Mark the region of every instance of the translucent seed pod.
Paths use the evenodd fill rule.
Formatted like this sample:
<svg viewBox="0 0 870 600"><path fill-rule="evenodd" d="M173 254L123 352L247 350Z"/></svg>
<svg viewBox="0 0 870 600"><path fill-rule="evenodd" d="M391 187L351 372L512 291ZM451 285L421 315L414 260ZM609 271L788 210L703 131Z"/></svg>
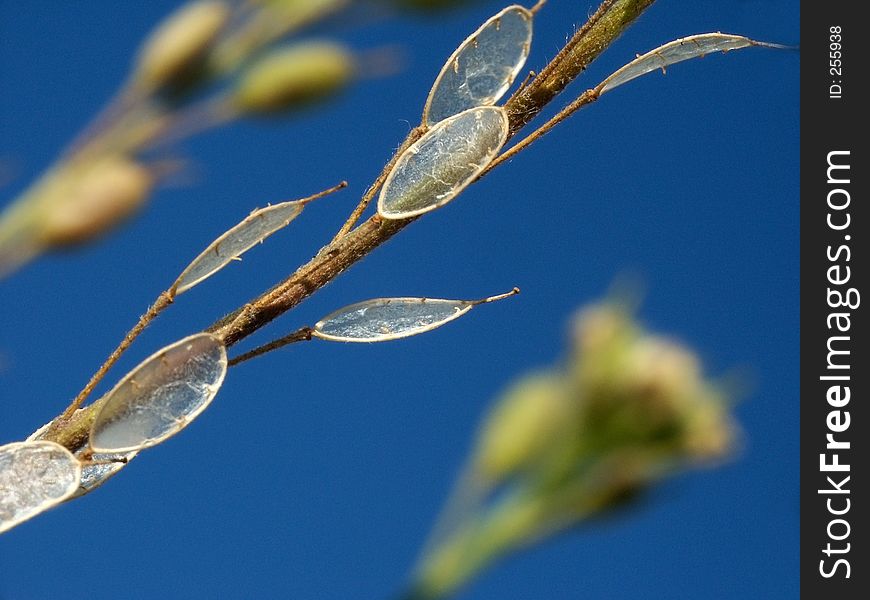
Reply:
<svg viewBox="0 0 870 600"><path fill-rule="evenodd" d="M136 84L146 89L151 89L172 83L197 66L208 51L231 17L231 8L227 3L215 0L199 0L187 4L171 15L152 33L139 52L134 78Z"/></svg>
<svg viewBox="0 0 870 600"><path fill-rule="evenodd" d="M69 499L73 499L86 494L101 486L118 472L138 454L136 451L122 454L92 454L89 448L85 447L77 451L74 456L81 461L81 472L78 489ZM41 441L43 435L49 431L52 421L44 425L30 435L25 441Z"/></svg>
<svg viewBox="0 0 870 600"><path fill-rule="evenodd" d="M600 93L610 91L636 78L658 69L664 70L670 65L718 51L724 52L754 46L777 48L783 48L783 46L755 41L743 36L718 33L708 33L695 35L675 40L659 47L638 57L612 74L599 85Z"/></svg>
<svg viewBox="0 0 870 600"><path fill-rule="evenodd" d="M278 204L254 211L240 223L223 234L213 242L196 258L187 266L174 283L171 289L173 295L181 294L209 277L250 249L287 225L301 213L306 202L297 200Z"/></svg>
<svg viewBox="0 0 870 600"><path fill-rule="evenodd" d="M403 219L426 213L447 204L476 178L497 155L507 139L509 124L506 112L500 107L490 107L473 108L439 122L401 155L385 181L379 195L378 212L382 217L389 219Z"/></svg>
<svg viewBox="0 0 870 600"><path fill-rule="evenodd" d="M435 329L463 315L477 305L502 299L515 294L520 291L516 288L510 292L476 301L406 297L394 298L378 298L346 306L326 316L315 325L312 332L314 336L331 341L354 342L379 342L405 338Z"/></svg>
<svg viewBox="0 0 870 600"><path fill-rule="evenodd" d="M82 464L82 470L78 488L70 499L77 498L91 492L101 486L129 463L139 453L135 452L112 454L91 454L89 461Z"/></svg>
<svg viewBox="0 0 870 600"><path fill-rule="evenodd" d="M173 297L186 291L208 278L231 262L239 259L242 254L292 222L302 211L309 202L323 197L345 187L348 183L343 182L333 187L303 199L285 202L254 211L241 222L227 231L215 240L185 268L170 288L169 293Z"/></svg>
<svg viewBox="0 0 870 600"><path fill-rule="evenodd" d="M78 488L81 475L81 466L78 460L65 448L53 442L45 441L27 441L13 443L0 447L0 533L5 531L57 505L73 495Z"/></svg>
<svg viewBox="0 0 870 600"><path fill-rule="evenodd" d="M460 45L447 61L435 81L425 104L423 116L423 124L435 123L472 107L494 105L510 87L528 57L532 36L533 14L523 7L515 5L506 8L489 19Z"/></svg>
<svg viewBox="0 0 870 600"><path fill-rule="evenodd" d="M214 397L222 384L227 368L226 348L220 338L208 333L199 333L183 339L162 349L149 357L124 377L102 400L103 405L96 416L91 429L89 441L90 447L96 453L127 453L156 445L180 431L205 409Z"/></svg>

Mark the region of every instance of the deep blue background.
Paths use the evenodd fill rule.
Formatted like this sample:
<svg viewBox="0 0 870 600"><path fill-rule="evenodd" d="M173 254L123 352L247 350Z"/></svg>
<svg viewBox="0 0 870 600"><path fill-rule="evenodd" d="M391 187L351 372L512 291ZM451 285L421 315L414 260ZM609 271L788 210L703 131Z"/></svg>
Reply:
<svg viewBox="0 0 870 600"><path fill-rule="evenodd" d="M422 337L375 346L314 343L297 346L234 369L212 407L185 433L141 456L110 485L0 536L0 600L91 598L389 598L399 589L454 477L485 407L512 379L563 356L566 324L575 307L601 298L618 274L635 273L647 286L641 315L652 328L677 336L699 351L712 375L740 372L751 393L735 410L745 431L744 448L734 461L718 469L692 473L663 486L642 509L621 520L585 528L498 564L459 596L464 599L683 598L795 598L798 588L798 53L752 49L687 63L625 86L579 114L445 208L421 220L250 343L261 343L352 301L387 295L478 297L520 286L524 293ZM311 207L295 224L181 300L145 334L107 379L106 387L154 349L200 329L280 278L324 244L417 118L437 69L457 44L504 3L484 2L437 19L401 17L338 25L338 35L359 50L399 43L410 59L406 70L390 79L364 81L326 108L278 122L246 122L198 137L182 148L194 160L188 185L162 189L140 218L86 251L43 259L0 285L0 444L20 439L60 412L147 305L208 242L256 206L309 194L347 178L351 189ZM17 167L17 178L0 192L8 201L43 169L121 83L139 40L176 2L6 2L0 4L0 155ZM579 93L637 54L678 36L718 30L792 44L798 43L798 1L660 1L572 89ZM530 68L540 68L595 5L552 0L537 20Z"/></svg>

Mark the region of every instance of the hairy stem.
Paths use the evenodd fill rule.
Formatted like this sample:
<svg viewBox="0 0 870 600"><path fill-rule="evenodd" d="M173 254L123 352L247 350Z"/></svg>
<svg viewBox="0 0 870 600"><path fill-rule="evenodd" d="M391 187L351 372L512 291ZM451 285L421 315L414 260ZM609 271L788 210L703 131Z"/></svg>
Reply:
<svg viewBox="0 0 870 600"><path fill-rule="evenodd" d="M283 281L205 329L222 338L228 347L252 334L285 312L296 306L418 218L387 220L376 214L351 231L331 242L319 251L316 256ZM527 124L631 24L655 0L605 0L591 17L572 37L556 57L517 94L505 105L510 121L510 135L514 135ZM67 419L58 417L43 437L61 444L73 451L79 450L87 441L89 428L102 404L100 399L92 404L77 411Z"/></svg>
<svg viewBox="0 0 870 600"><path fill-rule="evenodd" d="M571 38L550 63L525 86L521 92L510 99L505 107L509 115L511 136L527 124L554 98L583 71L624 31L652 4L655 0L605 0L587 21Z"/></svg>

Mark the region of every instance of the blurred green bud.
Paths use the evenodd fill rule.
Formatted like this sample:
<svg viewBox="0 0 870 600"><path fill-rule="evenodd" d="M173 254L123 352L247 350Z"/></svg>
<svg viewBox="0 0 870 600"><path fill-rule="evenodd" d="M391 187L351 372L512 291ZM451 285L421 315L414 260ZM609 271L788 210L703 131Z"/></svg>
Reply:
<svg viewBox="0 0 870 600"><path fill-rule="evenodd" d="M728 410L727 404L722 401L710 401L697 405L693 411L687 416L685 427L684 442L684 452L687 457L699 462L707 462L720 460L728 456L738 444L740 431Z"/></svg>
<svg viewBox="0 0 870 600"><path fill-rule="evenodd" d="M88 166L81 172L67 172L69 178L53 189L42 206L39 228L41 242L47 246L65 246L87 241L108 230L134 213L146 200L155 182L155 177L145 166L123 157L115 156L107 158Z"/></svg>
<svg viewBox="0 0 870 600"><path fill-rule="evenodd" d="M583 400L584 427L606 446L614 448L633 444L653 452L667 451L675 459L698 459L727 454L733 442L734 428L720 392L704 378L698 359L692 352L672 341L646 333L620 310L606 305L582 312L575 327L575 340L579 349L572 370L572 380Z"/></svg>
<svg viewBox="0 0 870 600"><path fill-rule="evenodd" d="M574 321L573 335L574 351L580 357L597 359L601 358L601 352L613 353L621 352L628 344L632 343L638 334L636 327L632 321L629 314L618 305L614 304L602 304L586 308L579 312Z"/></svg>
<svg viewBox="0 0 870 600"><path fill-rule="evenodd" d="M673 441L673 451L681 458L689 460L707 460L727 455L732 448L736 430L721 392L704 379L697 357L685 348L658 337L649 336L639 340L627 355L625 393L627 397L636 396L638 416L647 422L648 435L664 442Z"/></svg>
<svg viewBox="0 0 870 600"><path fill-rule="evenodd" d="M349 0L258 0L271 18L279 23L283 30L292 30L337 11L347 4Z"/></svg>
<svg viewBox="0 0 870 600"><path fill-rule="evenodd" d="M706 395L705 384L700 378L700 368L696 357L675 343L656 337L642 337L626 352L624 379L614 383L623 387L622 393L628 398L636 398L639 417L653 428L677 426L694 404L704 401Z"/></svg>
<svg viewBox="0 0 870 600"><path fill-rule="evenodd" d="M418 11L431 11L454 8L463 5L471 4L477 0L394 0L394 4L402 8L410 9Z"/></svg>
<svg viewBox="0 0 870 600"><path fill-rule="evenodd" d="M561 377L551 374L541 374L527 377L509 390L491 411L480 431L474 460L476 473L488 482L498 482L532 463L554 440L558 440L564 433L566 425L572 421L572 405L568 398Z"/></svg>
<svg viewBox="0 0 870 600"><path fill-rule="evenodd" d="M335 93L346 85L352 78L355 66L353 56L344 46L330 42L308 42L274 50L250 66L243 75L231 98L232 107L240 113L268 114L313 103Z"/></svg>
<svg viewBox="0 0 870 600"><path fill-rule="evenodd" d="M342 8L349 0L250 0L252 15L218 44L209 60L210 68L216 72L226 74L236 71L244 64L259 52L282 37L300 30L306 26L322 19Z"/></svg>
<svg viewBox="0 0 870 600"><path fill-rule="evenodd" d="M198 67L229 19L231 10L227 3L216 0L199 0L184 5L164 20L151 34L140 49L134 73L134 83L147 91L178 83L180 79L190 75Z"/></svg>
<svg viewBox="0 0 870 600"><path fill-rule="evenodd" d="M704 378L698 358L689 350L665 338L649 334L634 319L629 305L611 302L585 309L574 322L572 351L566 369L535 375L521 381L494 407L481 429L474 455L452 495L416 571L407 598L444 598L498 557L634 502L648 487L698 462L724 458L732 451L737 433L723 391Z"/></svg>

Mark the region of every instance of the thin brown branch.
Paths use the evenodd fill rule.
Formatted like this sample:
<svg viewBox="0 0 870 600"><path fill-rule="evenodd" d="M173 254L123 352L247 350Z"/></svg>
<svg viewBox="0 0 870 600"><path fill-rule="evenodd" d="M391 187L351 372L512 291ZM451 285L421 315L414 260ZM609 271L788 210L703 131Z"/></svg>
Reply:
<svg viewBox="0 0 870 600"><path fill-rule="evenodd" d="M495 167L510 159L543 136L582 107L595 102L600 96L600 90L601 86L587 90L540 127L492 161L480 174L479 178L484 176Z"/></svg>
<svg viewBox="0 0 870 600"><path fill-rule="evenodd" d="M303 327L287 335L272 341L233 358L228 361L228 366L231 367L239 364L285 346L302 341L310 341L312 338L312 329L309 327Z"/></svg>
<svg viewBox="0 0 870 600"><path fill-rule="evenodd" d="M376 214L356 228L333 240L313 258L285 280L206 329L222 338L228 347L248 336L300 303L418 218L387 220ZM562 51L517 95L506 106L510 121L511 136L520 130L552 100L640 15L655 0L605 0L584 26L577 31ZM103 401L99 400L91 405L75 412L69 420L59 417L44 437L75 451L87 443L88 431Z"/></svg>
<svg viewBox="0 0 870 600"><path fill-rule="evenodd" d="M386 241L415 219L395 220L385 220L378 215L374 215L347 235L329 244L286 280L211 326L206 330L222 338L228 347L256 331L280 315L294 307L364 257L372 250Z"/></svg>
<svg viewBox="0 0 870 600"><path fill-rule="evenodd" d="M512 135L527 124L556 96L597 58L647 8L652 4L655 0L604 0L596 11L540 73L523 89L522 93L515 96L505 106L510 118Z"/></svg>
<svg viewBox="0 0 870 600"><path fill-rule="evenodd" d="M166 308L173 303L173 297L167 292L162 292L151 306L140 318L136 325L130 330L122 341L93 376L61 416L68 419L81 405L109 370L117 361L123 353L150 323Z"/></svg>
<svg viewBox="0 0 870 600"><path fill-rule="evenodd" d="M405 140L396 151L374 182L369 188L347 220L333 239L332 242L336 241L347 234L356 224L369 204L383 184L398 159L405 150L422 136L426 129L425 127L421 125L411 130Z"/></svg>

